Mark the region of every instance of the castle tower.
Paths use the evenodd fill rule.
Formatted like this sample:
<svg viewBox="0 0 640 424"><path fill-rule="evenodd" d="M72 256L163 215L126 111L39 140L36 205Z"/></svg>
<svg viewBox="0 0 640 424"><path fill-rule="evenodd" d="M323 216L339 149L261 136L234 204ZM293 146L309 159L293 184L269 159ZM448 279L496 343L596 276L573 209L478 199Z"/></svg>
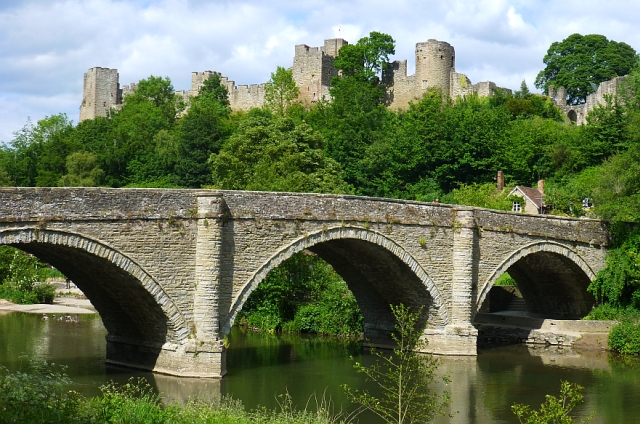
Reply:
<svg viewBox="0 0 640 424"><path fill-rule="evenodd" d="M84 74L83 99L80 109L80 121L88 119L93 119L98 116L106 117L109 110L122 103L121 94L119 86L119 77L117 69L113 69L98 67L94 67Z"/></svg>
<svg viewBox="0 0 640 424"><path fill-rule="evenodd" d="M300 90L300 98L304 103L309 104L315 103L324 97L328 98L331 79L333 76L337 75L337 71L333 65L334 60L342 46L348 44L344 39L339 38L335 39L324 40L324 47L310 47L304 44L296 45L292 69L293 78Z"/></svg>
<svg viewBox="0 0 640 424"><path fill-rule="evenodd" d="M443 97L448 98L451 94L451 73L455 68L455 50L449 43L440 41L434 39L430 39L426 42L416 43L416 84L418 84L417 97L419 98L427 89L435 87L442 91Z"/></svg>

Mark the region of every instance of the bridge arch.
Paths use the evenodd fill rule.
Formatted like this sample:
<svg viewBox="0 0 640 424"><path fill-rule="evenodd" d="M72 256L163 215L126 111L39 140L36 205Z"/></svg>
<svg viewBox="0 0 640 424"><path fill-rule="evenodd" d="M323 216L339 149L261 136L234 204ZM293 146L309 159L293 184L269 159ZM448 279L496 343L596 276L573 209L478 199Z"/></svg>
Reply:
<svg viewBox="0 0 640 424"><path fill-rule="evenodd" d="M516 280L525 300L529 299L527 305L530 312L537 313L552 318L580 318L588 313L595 301L592 295L586 291L589 283L595 279L596 274L582 257L568 246L556 242L546 241L541 241L529 244L511 253L491 274L484 284L476 302L475 314L480 310L496 280L504 273L508 272Z"/></svg>
<svg viewBox="0 0 640 424"><path fill-rule="evenodd" d="M139 264L128 256L101 242L80 234L54 230L34 228L8 229L0 230L0 245L8 245L32 254L53 265L71 279L84 293L99 313L108 332L107 341L144 345L158 349L167 342L179 343L187 339L188 333L186 320L177 307L154 278Z"/></svg>
<svg viewBox="0 0 640 424"><path fill-rule="evenodd" d="M440 291L424 269L406 250L389 238L378 232L362 228L341 226L326 229L307 235L282 248L274 254L256 270L232 301L230 310L222 327L222 334L229 333L237 315L250 295L271 271L293 255L306 249L317 254L331 265L343 277L354 294L365 319L365 337L372 339L377 338L376 332L387 333L393 329L394 324L388 305L401 302L407 305L418 306L425 305L422 324L441 327L449 323L449 317ZM384 266L403 277L389 286L375 277ZM359 266L353 259L345 256L355 251L361 252L359 258L367 260L364 266Z"/></svg>

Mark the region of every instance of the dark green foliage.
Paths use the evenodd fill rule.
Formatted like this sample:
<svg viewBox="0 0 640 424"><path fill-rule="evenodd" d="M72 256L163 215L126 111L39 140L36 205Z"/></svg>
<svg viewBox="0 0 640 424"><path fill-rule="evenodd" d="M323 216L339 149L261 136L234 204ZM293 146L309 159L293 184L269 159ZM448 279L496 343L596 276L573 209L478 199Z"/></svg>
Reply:
<svg viewBox="0 0 640 424"><path fill-rule="evenodd" d="M306 123L295 124L291 118L285 117L255 116L251 113L241 124L236 133L229 138L220 152L211 156L210 160L213 170L213 182L216 187L230 189L305 192L344 193L352 191L342 179L342 171L337 163L326 156L323 150L323 138Z"/></svg>
<svg viewBox="0 0 640 424"><path fill-rule="evenodd" d="M623 354L631 354L636 355L640 354L640 325L638 312L637 311L633 314L629 314L621 318L617 318L621 321L612 327L608 339L608 345L610 350Z"/></svg>
<svg viewBox="0 0 640 424"><path fill-rule="evenodd" d="M280 329L292 332L310 332L322 334L345 335L361 334L363 320L353 294L349 291L345 283L335 272L332 267L318 257L308 252L302 252L291 257L269 273L248 299L238 317L240 322L261 330L271 332Z"/></svg>
<svg viewBox="0 0 640 424"><path fill-rule="evenodd" d="M27 370L15 372L9 372L5 367L0 367L0 422L7 423L13 422L26 423L88 423L82 412L83 397L76 392L67 390L70 381L64 373L64 369L60 370L53 366L31 364Z"/></svg>
<svg viewBox="0 0 640 424"><path fill-rule="evenodd" d="M218 152L222 146L224 140L231 132L230 112L226 88L221 85L220 78L217 74L206 80L198 96L192 99L188 113L181 118L176 129L175 148L177 152L175 170L182 187L197 188L212 184L211 171L208 161L210 155Z"/></svg>
<svg viewBox="0 0 640 424"><path fill-rule="evenodd" d="M0 246L0 297L14 302L23 304L42 303L52 303L55 295L55 290L53 285L46 283L35 284L36 282L46 280L48 265L41 262L33 256L14 248L7 246Z"/></svg>
<svg viewBox="0 0 640 424"><path fill-rule="evenodd" d="M628 305L640 311L640 231L636 230L627 235L619 247L610 250L607 259L607 266L599 272L596 278L589 287L589 291L593 293L599 303L605 303L617 308L624 308Z"/></svg>
<svg viewBox="0 0 640 424"><path fill-rule="evenodd" d="M374 31L367 37L362 38L355 44L351 44L342 46L336 59L333 65L341 72L342 76L347 79L354 78L360 81L367 81L371 82L378 77L389 61L389 56L395 54L395 41L390 35Z"/></svg>
<svg viewBox="0 0 640 424"><path fill-rule="evenodd" d="M371 346L370 351L376 358L374 365L366 366L358 362L353 363L356 371L365 375L368 381L374 382L381 390L381 395L377 396L366 390L362 391L353 389L346 385L343 386L351 401L374 413L388 423L422 423L431 422L437 415L446 415L446 408L450 402L449 392L437 393L430 386L439 380L449 383L448 377L440 377L435 373L440 361L431 355L418 353L426 347L426 340L421 338L423 329L418 326L421 309L415 312L401 304L397 306L390 306L396 321L392 338L397 345L391 353L381 352Z"/></svg>
<svg viewBox="0 0 640 424"><path fill-rule="evenodd" d="M595 34L589 35L572 34L561 42L553 42L543 60L546 66L536 77L535 86L546 91L550 85L567 88L568 104L576 104L585 103L587 95L595 91L598 84L615 76L622 76L628 74L637 64L638 59L635 50L626 43L609 40L604 36Z"/></svg>

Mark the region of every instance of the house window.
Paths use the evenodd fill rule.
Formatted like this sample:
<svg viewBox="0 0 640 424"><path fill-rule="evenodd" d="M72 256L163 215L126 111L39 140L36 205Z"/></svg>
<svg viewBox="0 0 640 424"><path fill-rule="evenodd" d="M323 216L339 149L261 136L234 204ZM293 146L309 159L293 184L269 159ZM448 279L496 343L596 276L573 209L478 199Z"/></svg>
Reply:
<svg viewBox="0 0 640 424"><path fill-rule="evenodd" d="M521 212L522 210L521 206L520 201L514 201L513 200L512 211L517 212Z"/></svg>

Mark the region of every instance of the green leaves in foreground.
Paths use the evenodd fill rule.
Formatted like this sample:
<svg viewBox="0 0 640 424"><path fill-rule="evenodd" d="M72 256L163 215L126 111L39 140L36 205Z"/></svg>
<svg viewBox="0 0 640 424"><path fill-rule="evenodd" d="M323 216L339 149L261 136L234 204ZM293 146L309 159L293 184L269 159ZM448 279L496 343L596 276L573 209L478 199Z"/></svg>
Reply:
<svg viewBox="0 0 640 424"><path fill-rule="evenodd" d="M573 409L584 401L582 393L583 387L577 384L562 380L559 398L552 395L546 395L545 402L541 405L539 410L533 410L528 406L520 404L513 404L512 409L513 413L518 417L520 423L525 424L570 424L574 422L572 417L569 415ZM589 416L580 422L588 422L593 416Z"/></svg>
<svg viewBox="0 0 640 424"><path fill-rule="evenodd" d="M353 363L356 371L365 374L367 380L376 383L383 394L377 397L366 390L361 391L342 385L351 401L371 411L389 423L417 423L430 422L438 415L446 415L445 409L450 403L450 392L437 393L428 387L441 378L444 383L450 382L447 376L439 377L435 373L440 361L429 354L418 353L427 346L426 340L422 338L421 328L417 326L422 308L413 313L410 308L401 304L397 306L390 306L396 320L395 331L391 336L397 345L391 354L371 348L371 353L377 358L374 365L366 366L358 362Z"/></svg>

